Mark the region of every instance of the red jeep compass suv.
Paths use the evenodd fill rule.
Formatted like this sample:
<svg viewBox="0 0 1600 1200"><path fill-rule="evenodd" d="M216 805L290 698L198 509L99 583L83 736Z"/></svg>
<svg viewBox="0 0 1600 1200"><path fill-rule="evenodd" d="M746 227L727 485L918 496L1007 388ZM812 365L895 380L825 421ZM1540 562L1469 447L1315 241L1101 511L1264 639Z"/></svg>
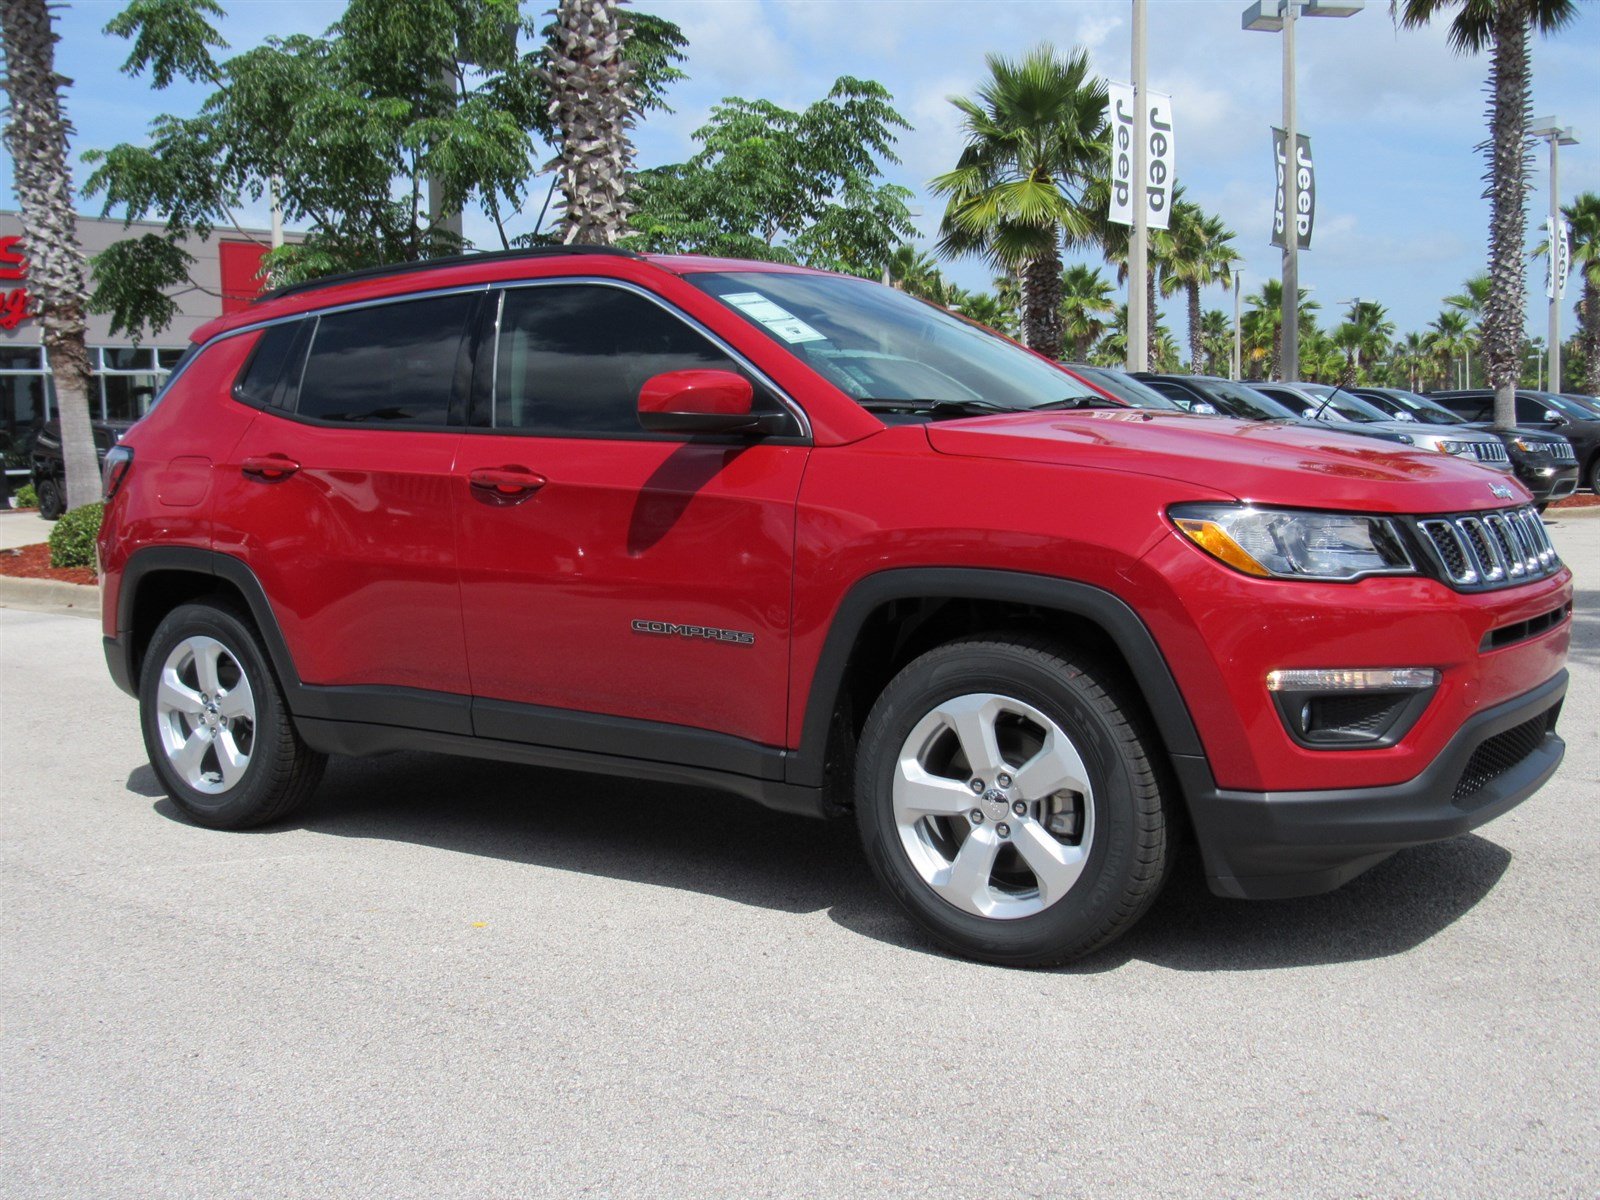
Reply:
<svg viewBox="0 0 1600 1200"><path fill-rule="evenodd" d="M957 952L1009 964L1059 961L1101 947L1139 919L1191 829L1213 890L1231 897L1283 897L1331 889L1399 848L1468 831L1530 796L1557 768L1572 586L1525 491L1502 475L1457 459L1325 431L1119 407L1043 359L902 294L858 279L784 266L570 247L375 269L282 290L201 329L157 405L108 456L102 554L106 659L118 684L137 697L151 764L175 803L198 824L233 829L280 819L315 787L327 755L422 749L716 786L797 814L854 815L875 872L912 918Z"/></svg>

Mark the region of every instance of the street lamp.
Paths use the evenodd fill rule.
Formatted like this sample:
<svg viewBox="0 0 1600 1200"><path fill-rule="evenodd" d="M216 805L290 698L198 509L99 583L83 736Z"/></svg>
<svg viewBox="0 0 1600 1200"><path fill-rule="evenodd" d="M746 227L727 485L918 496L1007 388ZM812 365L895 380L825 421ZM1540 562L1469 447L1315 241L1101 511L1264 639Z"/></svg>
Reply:
<svg viewBox="0 0 1600 1200"><path fill-rule="evenodd" d="M1549 390L1558 392L1561 386L1560 291L1557 273L1561 215L1559 205L1559 146L1575 145L1579 142L1572 128L1559 126L1557 118L1551 116L1534 119L1528 136L1547 140L1550 148L1550 234L1549 257L1551 283L1549 303L1548 361Z"/></svg>
<svg viewBox="0 0 1600 1200"><path fill-rule="evenodd" d="M1230 268L1233 279L1234 306L1233 343L1231 379L1236 382L1242 380L1242 345L1241 322L1241 269L1245 260L1235 259L1230 261Z"/></svg>
<svg viewBox="0 0 1600 1200"><path fill-rule="evenodd" d="M1295 28L1299 15L1319 17L1349 17L1364 8L1365 0L1256 0L1243 13L1242 28L1248 31L1282 32L1283 44L1283 119L1287 162L1285 172L1285 220L1282 274L1282 322L1283 326L1282 377L1288 381L1299 377L1298 284L1298 235L1297 220L1299 191L1296 165L1298 142L1295 71Z"/></svg>

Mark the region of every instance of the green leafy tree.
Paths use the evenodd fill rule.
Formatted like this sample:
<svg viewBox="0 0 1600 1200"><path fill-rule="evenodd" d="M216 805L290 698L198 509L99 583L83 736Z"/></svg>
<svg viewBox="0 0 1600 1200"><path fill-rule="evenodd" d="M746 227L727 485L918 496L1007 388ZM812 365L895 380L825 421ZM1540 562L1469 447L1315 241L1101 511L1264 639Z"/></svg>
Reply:
<svg viewBox="0 0 1600 1200"><path fill-rule="evenodd" d="M958 310L961 314L1008 336L1014 336L1017 331L1014 309L1008 307L1000 297L988 292L966 294L960 297Z"/></svg>
<svg viewBox="0 0 1600 1200"><path fill-rule="evenodd" d="M1090 241L1096 228L1083 196L1091 178L1104 173L1107 91L1103 81L1091 73L1087 52L1081 49L1063 57L1044 44L1017 61L994 53L986 57L989 75L973 97L950 97L960 111L965 142L954 169L936 177L929 186L947 200L941 228L940 250L951 255L979 254L995 264L1017 270L1021 280L1023 341L1038 352L1058 358L1062 350L1061 295L1063 246Z"/></svg>
<svg viewBox="0 0 1600 1200"><path fill-rule="evenodd" d="M1354 300L1346 313L1345 324L1355 331L1340 347L1347 351L1348 373L1347 385L1354 382L1366 366L1374 362L1388 350L1395 328L1384 306L1373 301Z"/></svg>
<svg viewBox="0 0 1600 1200"><path fill-rule="evenodd" d="M888 259L887 274L891 285L913 296L931 300L941 304L948 304L952 289L945 283L936 261L931 255L909 243L895 248Z"/></svg>
<svg viewBox="0 0 1600 1200"><path fill-rule="evenodd" d="M0 9L5 55L5 86L8 102L5 144L12 157L14 184L20 203L22 227L29 255L29 276L47 359L53 374L62 442L68 509L75 509L98 500L101 483L88 406L90 366L86 343L87 286L84 255L78 240L67 147L72 128L62 107L61 92L71 82L55 72L54 49L57 38L45 0L5 0Z"/></svg>
<svg viewBox="0 0 1600 1200"><path fill-rule="evenodd" d="M1582 371L1564 371L1569 377L1581 382L1582 391L1591 395L1600 395L1600 193L1585 192L1561 210L1571 226L1571 272L1579 284L1579 295L1574 307L1578 320L1578 354L1573 357L1574 361L1581 360ZM1537 252L1548 254L1548 245L1542 243ZM1564 351L1563 366L1569 355Z"/></svg>
<svg viewBox="0 0 1600 1200"><path fill-rule="evenodd" d="M94 306L112 315L113 328L139 334L164 328L175 311L166 293L188 283L192 262L180 242L236 223L236 211L272 191L288 222L309 227L305 241L274 250L266 262L273 283L290 282L336 270L429 257L463 248L448 216L476 204L493 220L506 247L506 217L522 207L548 147L559 141L552 119L551 67L556 26L540 31L513 0L353 0L323 36L273 37L249 51L219 60L226 44L212 22L224 13L212 0L134 0L106 28L132 44L124 70L135 77L148 71L157 90L180 78L212 88L192 116L160 115L152 121L147 145L125 144L84 156L96 166L85 189L130 220L163 217L166 230L123 241L97 257ZM684 37L671 23L625 10L618 19L630 65L630 101L634 114L662 106L664 89L677 77ZM432 212L424 199L430 183L439 198Z"/></svg>
<svg viewBox="0 0 1600 1200"><path fill-rule="evenodd" d="M1466 361L1471 349L1472 337L1467 316L1458 309L1445 308L1429 326L1426 343L1434 358L1441 379L1449 379L1451 372L1455 372L1455 386L1466 387Z"/></svg>
<svg viewBox="0 0 1600 1200"><path fill-rule="evenodd" d="M901 242L914 233L906 206L909 190L883 182L883 165L899 162L893 151L897 131L911 128L893 106L891 93L877 82L841 76L826 97L797 112L765 100L728 99L713 108L710 121L693 134L702 149L687 162L640 172L637 178L631 247L656 253L702 253L800 263L878 277Z"/></svg>
<svg viewBox="0 0 1600 1200"><path fill-rule="evenodd" d="M1516 426L1515 391L1520 374L1525 312L1525 263L1527 172L1527 130L1530 118L1531 69L1530 33L1553 33L1570 22L1578 12L1575 0L1391 0L1391 10L1405 27L1420 27L1446 11L1456 12L1448 33L1451 46L1460 55L1490 51L1488 137L1484 147L1489 161L1485 197L1491 204L1488 269L1491 285L1484 316L1482 347L1489 383L1496 390L1495 425L1506 430Z"/></svg>
<svg viewBox="0 0 1600 1200"><path fill-rule="evenodd" d="M1112 285L1098 268L1076 263L1065 269L1062 285L1061 318L1064 338L1070 343L1074 361L1082 361L1087 357L1090 347L1103 335L1116 308Z"/></svg>
<svg viewBox="0 0 1600 1200"><path fill-rule="evenodd" d="M1264 371L1266 378L1277 378L1282 357L1282 282L1268 278L1257 292L1244 298L1249 309L1246 315L1246 326L1250 332L1253 347L1260 351L1254 358ZM1301 335L1305 337L1316 329L1316 313L1319 309L1318 303L1309 299L1303 287L1300 291L1299 319Z"/></svg>
<svg viewBox="0 0 1600 1200"><path fill-rule="evenodd" d="M1221 309L1211 309L1204 312L1201 319L1201 339L1203 354L1203 371L1208 374L1226 376L1231 368L1233 337L1231 318Z"/></svg>

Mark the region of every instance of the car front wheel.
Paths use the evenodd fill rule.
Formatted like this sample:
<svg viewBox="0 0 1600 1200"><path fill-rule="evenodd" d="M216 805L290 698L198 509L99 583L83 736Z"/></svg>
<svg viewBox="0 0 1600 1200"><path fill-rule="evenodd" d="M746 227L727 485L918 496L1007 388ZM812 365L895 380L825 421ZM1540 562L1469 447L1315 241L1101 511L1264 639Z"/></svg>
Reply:
<svg viewBox="0 0 1600 1200"><path fill-rule="evenodd" d="M143 658L139 696L144 738L152 767L173 802L195 823L215 829L244 829L283 818L315 789L325 767L325 757L307 748L297 734L256 632L239 611L222 602L185 604L173 610L159 625Z"/></svg>
<svg viewBox="0 0 1600 1200"><path fill-rule="evenodd" d="M1075 959L1109 943L1134 924L1159 892L1168 861L1168 829L1154 738L1112 668L1043 639L984 639L957 641L923 655L902 670L875 704L863 731L857 765L856 812L864 847L880 880L911 917L942 944L965 956L1012 965L1046 965Z"/></svg>
<svg viewBox="0 0 1600 1200"><path fill-rule="evenodd" d="M55 479L47 477L40 480L36 487L40 516L48 520L57 520L63 513L65 505L61 486Z"/></svg>

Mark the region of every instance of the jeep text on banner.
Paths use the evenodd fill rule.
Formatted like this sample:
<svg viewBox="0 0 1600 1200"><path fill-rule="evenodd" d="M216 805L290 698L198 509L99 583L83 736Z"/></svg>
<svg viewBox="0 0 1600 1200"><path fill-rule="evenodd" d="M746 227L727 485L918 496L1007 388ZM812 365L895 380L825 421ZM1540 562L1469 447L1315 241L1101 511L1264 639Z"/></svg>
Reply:
<svg viewBox="0 0 1600 1200"><path fill-rule="evenodd" d="M1297 133L1296 173L1297 197L1296 213L1297 243L1299 248L1308 249L1311 244L1315 212L1315 178L1308 136ZM1285 144L1285 132L1277 127L1272 127L1275 170L1275 198L1271 245L1285 247L1284 227L1287 186Z"/></svg>
<svg viewBox="0 0 1600 1200"><path fill-rule="evenodd" d="M1143 183L1147 228L1168 229L1175 170L1171 95L1150 91L1146 176ZM1135 103L1132 85L1112 82L1108 86L1112 167L1108 221L1131 226L1133 222Z"/></svg>

